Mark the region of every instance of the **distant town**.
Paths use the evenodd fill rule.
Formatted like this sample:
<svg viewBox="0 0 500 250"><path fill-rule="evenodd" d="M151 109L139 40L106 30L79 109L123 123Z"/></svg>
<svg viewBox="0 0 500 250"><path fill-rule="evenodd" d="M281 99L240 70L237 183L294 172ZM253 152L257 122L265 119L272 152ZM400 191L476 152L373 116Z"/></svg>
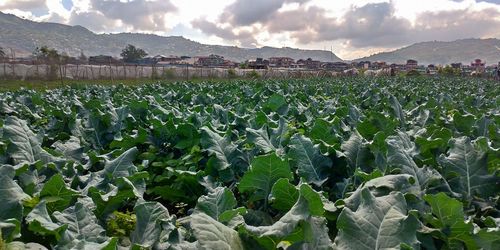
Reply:
<svg viewBox="0 0 500 250"><path fill-rule="evenodd" d="M27 65L44 64L75 65L104 65L143 66L169 68L189 67L200 68L242 69L265 70L273 69L288 70L323 71L345 73L352 75L364 74L369 75L394 75L398 74L433 75L439 74L461 76L478 76L499 78L500 62L496 62L488 64L480 58L473 59L470 64L452 63L448 65L420 64L417 60L409 59L403 64L390 63L382 61L336 62L323 62L309 58L296 60L288 57L257 58L241 62L237 62L225 59L223 56L214 54L203 56L189 57L191 56L162 55L148 56L144 50L129 45L122 52L121 58L114 57L109 55L86 56L82 53L79 57L73 57L58 53L55 49L44 47L36 49L32 56L19 58L15 57L3 56L2 61L8 64L23 64Z"/></svg>

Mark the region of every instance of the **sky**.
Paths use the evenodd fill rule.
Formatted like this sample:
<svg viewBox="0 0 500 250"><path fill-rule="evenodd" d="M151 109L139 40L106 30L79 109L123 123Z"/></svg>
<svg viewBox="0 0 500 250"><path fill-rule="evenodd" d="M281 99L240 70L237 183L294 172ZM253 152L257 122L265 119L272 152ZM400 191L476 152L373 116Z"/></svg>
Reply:
<svg viewBox="0 0 500 250"><path fill-rule="evenodd" d="M236 46L250 48L266 46L332 50L340 58L348 60L370 55L379 52L392 50L418 42L431 41L449 41L468 38L500 38L500 0L384 0L216 0L0 0L0 11L36 21L44 21L83 26L97 33L137 32L142 33L151 33L167 36L173 35L182 36L200 43Z"/></svg>

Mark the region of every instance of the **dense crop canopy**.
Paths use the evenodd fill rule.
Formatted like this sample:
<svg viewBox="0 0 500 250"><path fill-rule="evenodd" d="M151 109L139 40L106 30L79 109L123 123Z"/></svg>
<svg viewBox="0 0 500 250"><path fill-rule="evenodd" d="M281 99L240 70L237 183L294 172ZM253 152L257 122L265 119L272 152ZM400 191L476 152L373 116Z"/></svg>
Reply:
<svg viewBox="0 0 500 250"><path fill-rule="evenodd" d="M387 78L341 78L335 79L235 81L229 82L158 84L129 87L121 85L110 87L66 87L38 92L24 89L0 94L0 248L111 249L388 249L500 249L500 109L500 89L497 82L474 79Z"/></svg>

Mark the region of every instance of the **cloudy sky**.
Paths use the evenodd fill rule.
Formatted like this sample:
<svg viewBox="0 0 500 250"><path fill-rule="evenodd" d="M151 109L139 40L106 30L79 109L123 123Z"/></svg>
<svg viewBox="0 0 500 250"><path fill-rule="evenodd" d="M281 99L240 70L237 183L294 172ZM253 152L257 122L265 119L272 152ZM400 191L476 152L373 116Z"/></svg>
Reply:
<svg viewBox="0 0 500 250"><path fill-rule="evenodd" d="M74 25L81 25L97 33L134 32L154 33L161 35L180 35L199 42L211 44L236 45L241 47L282 46L312 49L330 49L343 59L351 59L397 48L417 42L434 40L447 41L465 38L500 38L500 0L385 0L246 0L0 0L0 11L13 14L36 21L48 21Z"/></svg>

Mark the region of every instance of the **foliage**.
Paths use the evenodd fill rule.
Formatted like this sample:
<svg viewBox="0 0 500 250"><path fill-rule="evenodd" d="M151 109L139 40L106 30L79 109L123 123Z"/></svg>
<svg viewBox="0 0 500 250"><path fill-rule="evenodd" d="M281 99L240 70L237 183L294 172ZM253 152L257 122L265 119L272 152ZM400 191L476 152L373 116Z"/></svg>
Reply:
<svg viewBox="0 0 500 250"><path fill-rule="evenodd" d="M2 59L6 57L6 53L3 47L0 47L0 59Z"/></svg>
<svg viewBox="0 0 500 250"><path fill-rule="evenodd" d="M122 51L120 55L123 58L124 62L132 62L130 63L136 62L141 59L148 55L143 49L137 48L134 45L128 44Z"/></svg>
<svg viewBox="0 0 500 250"><path fill-rule="evenodd" d="M103 249L301 249L498 249L500 244L500 176L500 154L498 102L500 91L495 82L477 79L391 77L387 78L353 78L274 80L236 80L206 83L192 83L68 87L41 91L23 89L0 93L0 243L8 248Z"/></svg>
<svg viewBox="0 0 500 250"><path fill-rule="evenodd" d="M247 72L246 77L249 78L255 79L256 78L260 78L261 76L256 70L252 70L252 71Z"/></svg>

